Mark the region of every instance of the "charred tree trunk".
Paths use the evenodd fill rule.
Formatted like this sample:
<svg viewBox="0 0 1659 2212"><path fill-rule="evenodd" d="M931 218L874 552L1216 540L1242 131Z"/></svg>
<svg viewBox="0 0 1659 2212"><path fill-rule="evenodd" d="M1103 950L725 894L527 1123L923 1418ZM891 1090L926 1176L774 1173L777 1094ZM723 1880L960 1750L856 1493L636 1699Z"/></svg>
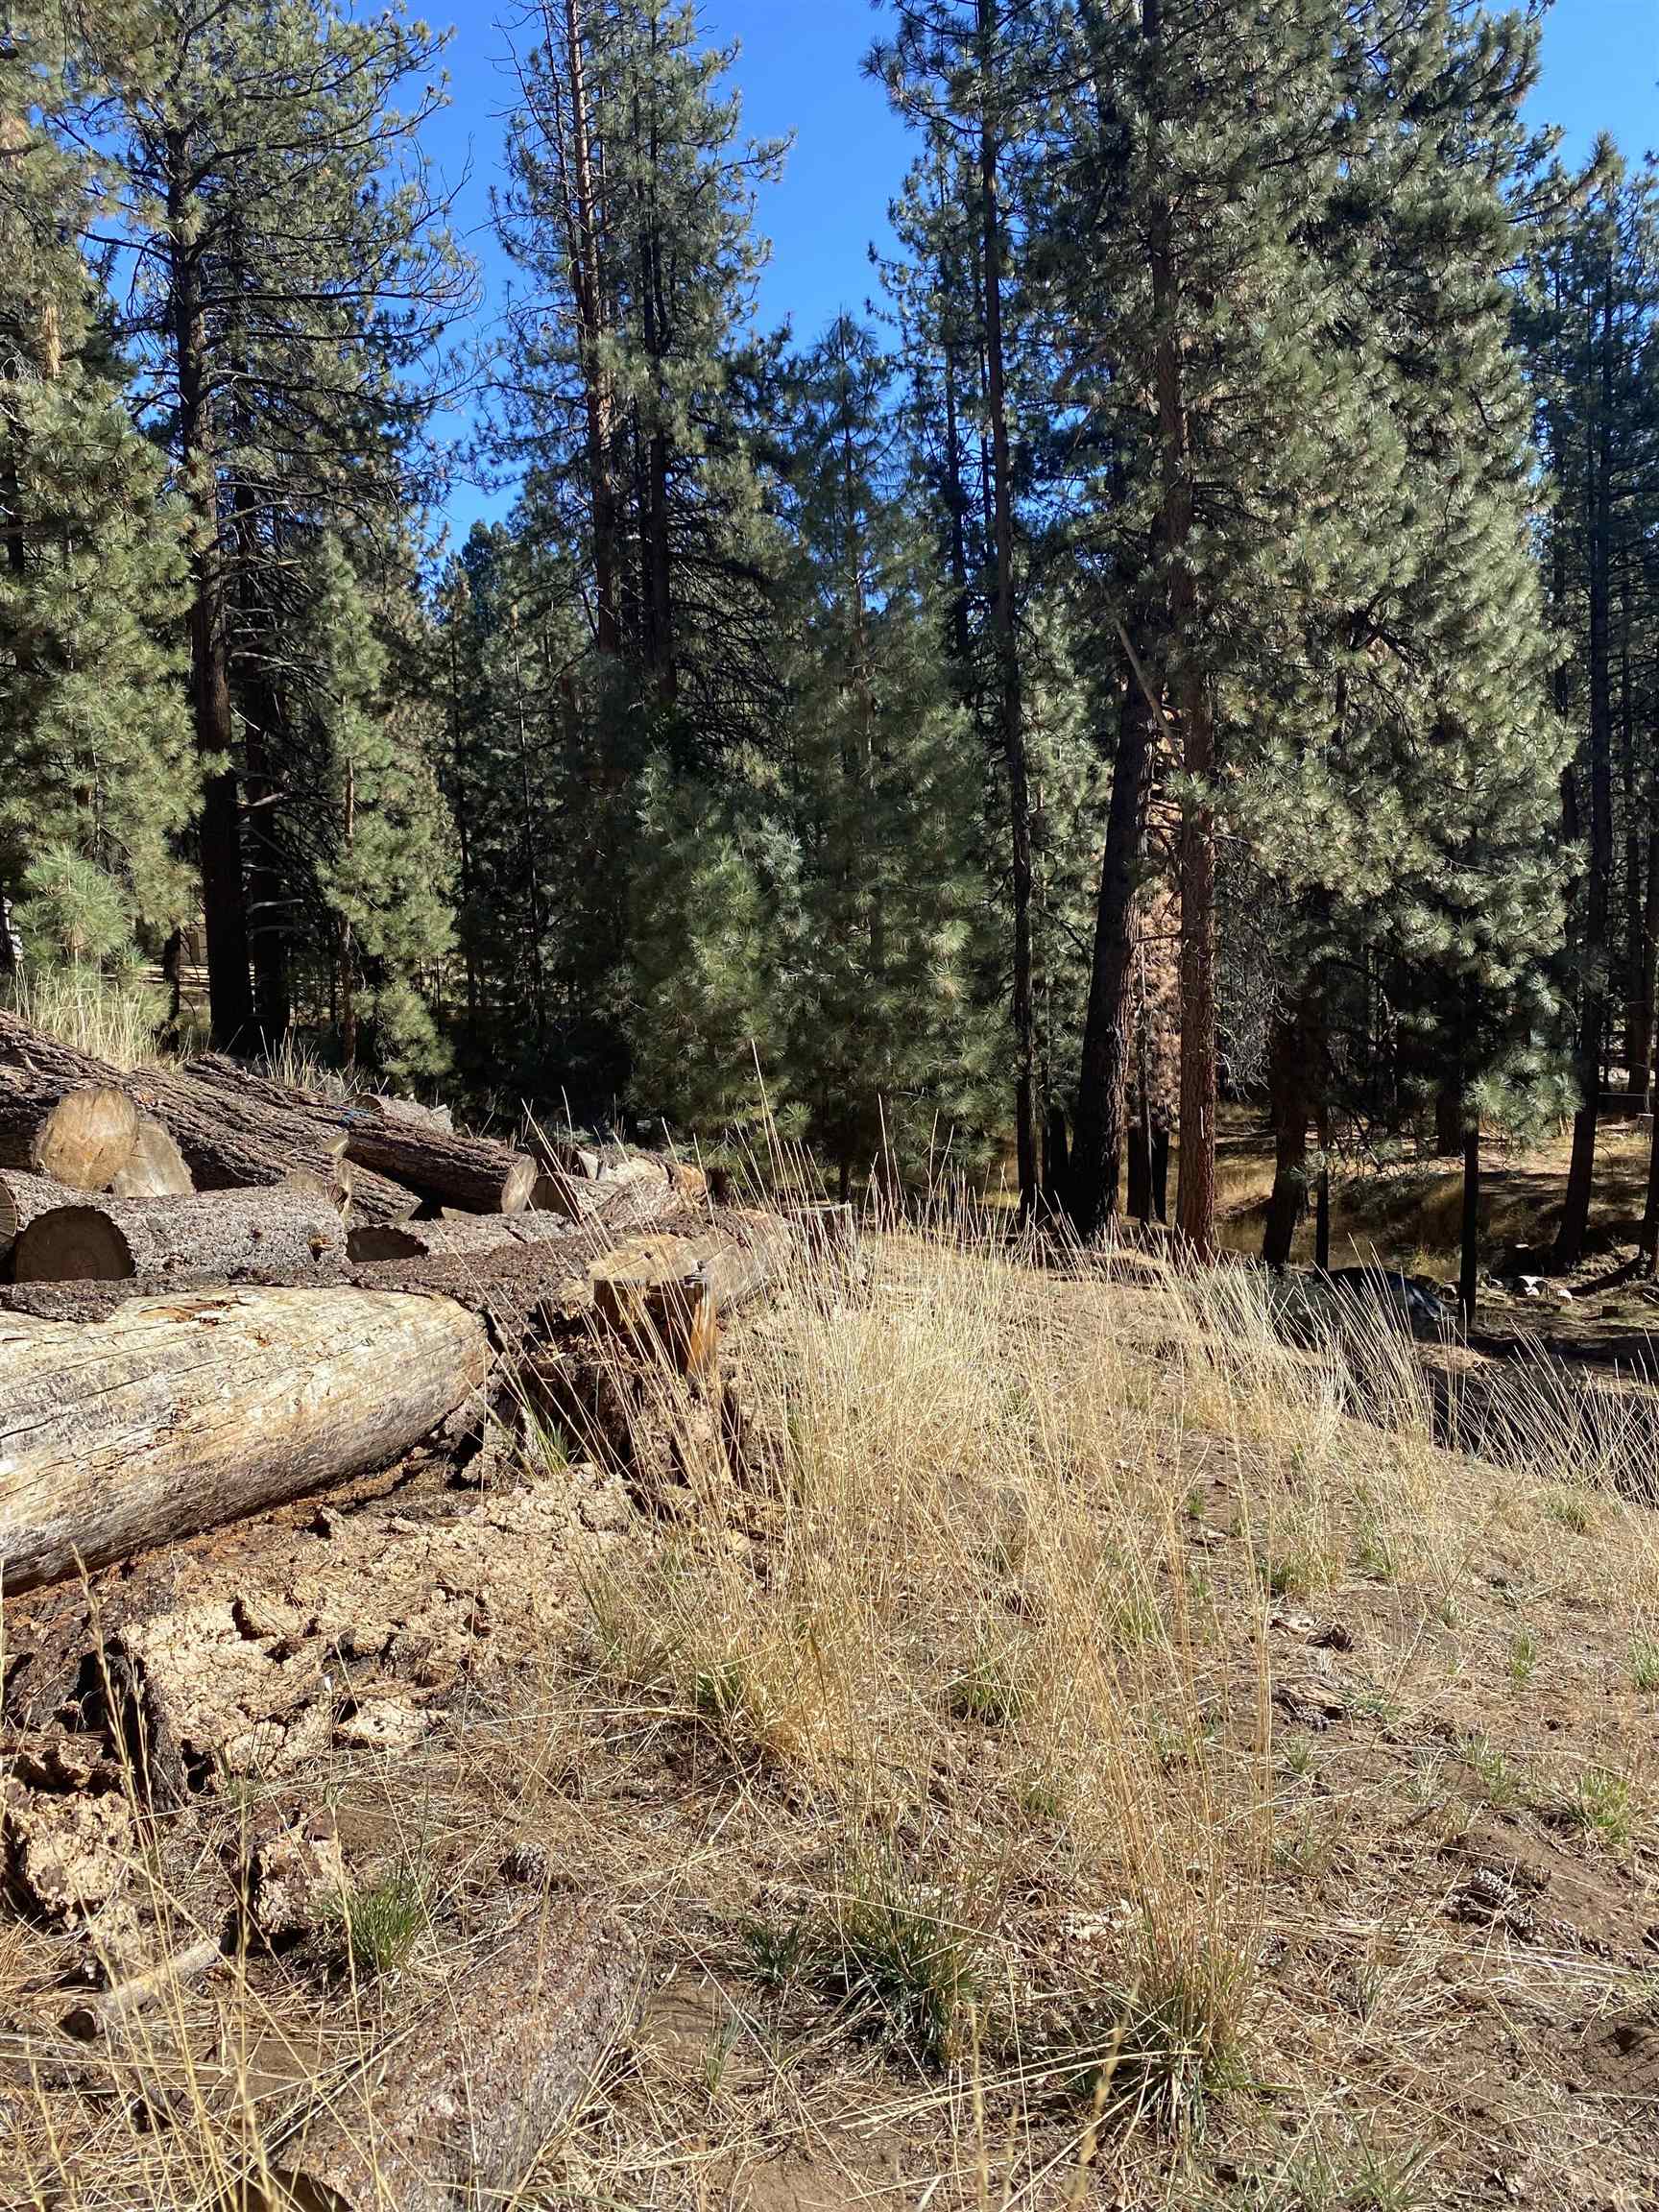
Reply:
<svg viewBox="0 0 1659 2212"><path fill-rule="evenodd" d="M1459 1290L1459 1306L1465 1333L1474 1328L1478 1299L1481 1156L1479 1121L1472 1116L1463 1139L1463 1177Z"/></svg>
<svg viewBox="0 0 1659 2212"><path fill-rule="evenodd" d="M1564 1271L1576 1265L1584 1254L1593 1192L1607 1000L1612 838L1610 614L1611 505L1614 313L1612 270L1609 262L1602 301L1600 376L1588 472L1590 514L1590 855L1584 929L1581 944L1581 995L1576 1061L1580 1104L1575 1119L1571 1163L1563 1214L1553 1249L1553 1264Z"/></svg>
<svg viewBox="0 0 1659 2212"><path fill-rule="evenodd" d="M1012 1011L1015 1048L1015 1118L1021 1211L1028 1215L1038 1197L1032 907L1034 883L1028 766L1014 585L1014 517L1003 322L1003 229L998 182L999 147L992 119L996 19L995 0L978 0L981 124L979 145L986 359L991 438L996 588L993 614L999 676L999 709L1010 811L1014 940Z"/></svg>
<svg viewBox="0 0 1659 2212"><path fill-rule="evenodd" d="M1089 998L1082 1049L1070 1188L1071 1215L1081 1235L1093 1235L1116 1207L1128 1082L1128 1004L1136 870L1142 838L1152 747L1150 709L1133 669L1126 669L1120 701L1117 752L1096 911Z"/></svg>

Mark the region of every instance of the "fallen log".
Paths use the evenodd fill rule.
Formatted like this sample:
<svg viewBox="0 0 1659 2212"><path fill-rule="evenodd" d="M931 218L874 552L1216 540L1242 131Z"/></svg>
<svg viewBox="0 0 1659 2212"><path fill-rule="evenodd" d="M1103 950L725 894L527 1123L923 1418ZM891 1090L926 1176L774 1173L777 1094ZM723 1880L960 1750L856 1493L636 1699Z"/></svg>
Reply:
<svg viewBox="0 0 1659 2212"><path fill-rule="evenodd" d="M11 1070L0 1081L0 1165L51 1178L77 1190L103 1190L126 1164L138 1139L140 1114L131 1095L113 1084L79 1083L67 1087L60 1079Z"/></svg>
<svg viewBox="0 0 1659 2212"><path fill-rule="evenodd" d="M186 1198L107 1198L37 1212L16 1239L13 1274L18 1283L132 1281L155 1291L209 1285L301 1280L313 1271L321 1282L336 1280L348 1247L344 1226L333 1204L288 1185L260 1190L204 1192Z"/></svg>
<svg viewBox="0 0 1659 2212"><path fill-rule="evenodd" d="M431 1204L455 1207L473 1214L517 1214L525 1210L537 1183L538 1166L532 1156L490 1140L463 1137L431 1124L352 1111L346 1117L347 1157L356 1165L408 1187Z"/></svg>
<svg viewBox="0 0 1659 2212"><path fill-rule="evenodd" d="M369 1225L351 1230L349 1240L349 1256L354 1262L370 1264L390 1261L475 1257L483 1260L511 1249L568 1245L573 1224L562 1215L526 1213L510 1216L453 1214L438 1220ZM662 1195L665 1201L671 1194L664 1184Z"/></svg>
<svg viewBox="0 0 1659 2212"><path fill-rule="evenodd" d="M50 1581L394 1462L469 1403L487 1380L492 1360L486 1331L476 1317L445 1298L387 1296L342 1288L323 1290L246 1290L127 1302L102 1321L78 1324L0 1316L0 1582L9 1592Z"/></svg>
<svg viewBox="0 0 1659 2212"><path fill-rule="evenodd" d="M240 1115L210 1083L193 1079L189 1070L149 1067L126 1075L0 1010L0 1067L70 1086L108 1086L123 1090L164 1127L177 1145L198 1190L261 1188L280 1183L297 1168L322 1178L359 1221L409 1218L418 1209L420 1197L386 1177L345 1170L345 1131L294 1111L294 1095L268 1086L286 1104L281 1108L261 1108L257 1099Z"/></svg>
<svg viewBox="0 0 1659 2212"><path fill-rule="evenodd" d="M112 1195L122 1198L185 1197L194 1194L195 1183L179 1146L162 1122L151 1114L140 1114L137 1138L129 1159L108 1184Z"/></svg>
<svg viewBox="0 0 1659 2212"><path fill-rule="evenodd" d="M67 1188L55 1180L12 1169L0 1174L0 1258L10 1253L24 1229L40 1214L64 1205L68 1196Z"/></svg>
<svg viewBox="0 0 1659 2212"><path fill-rule="evenodd" d="M588 1905L557 1897L478 1966L447 1975L444 1992L413 2033L393 2037L357 2081L336 2092L274 2161L271 2190L249 2183L248 2212L284 2212L291 2206L327 2206L333 2212L445 2212L459 2201L517 2202L538 2160L559 2128L576 2114L608 2059L637 2021L640 1998L639 1966L621 1930Z"/></svg>

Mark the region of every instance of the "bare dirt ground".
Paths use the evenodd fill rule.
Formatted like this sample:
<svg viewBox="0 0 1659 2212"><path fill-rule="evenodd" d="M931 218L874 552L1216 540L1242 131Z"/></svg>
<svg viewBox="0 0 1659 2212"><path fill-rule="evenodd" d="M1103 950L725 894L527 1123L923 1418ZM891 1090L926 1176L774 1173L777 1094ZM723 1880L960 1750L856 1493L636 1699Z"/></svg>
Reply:
<svg viewBox="0 0 1659 2212"><path fill-rule="evenodd" d="M1247 1273L1192 1283L1142 1260L1065 1270L902 1238L876 1247L870 1280L831 1299L804 1291L742 1326L725 1354L750 1416L736 1461L689 1404L657 1406L650 1448L600 1468L541 1436L477 1492L419 1467L7 1610L5 1737L13 1791L60 1799L90 1762L102 1786L99 1830L55 1864L18 1864L15 1799L0 1966L0 2202L70 2211L231 2203L331 2107L374 2137L364 2066L445 2004L506 1936L574 1892L601 1901L631 1941L640 2014L502 2205L555 2208L1178 2206L1242 2212L1511 2205L1638 2211L1659 2195L1659 1521L1614 1492L1542 1395L1520 1467L1443 1451L1415 1355L1384 1333L1311 1348L1281 1345ZM221 1924L256 1835L325 1836L335 1895L290 1936L241 1936L212 1972L97 2043L73 2043L58 2026L86 1960L138 1964ZM238 1715L168 1806L119 1757L78 1651L181 1620Z"/></svg>

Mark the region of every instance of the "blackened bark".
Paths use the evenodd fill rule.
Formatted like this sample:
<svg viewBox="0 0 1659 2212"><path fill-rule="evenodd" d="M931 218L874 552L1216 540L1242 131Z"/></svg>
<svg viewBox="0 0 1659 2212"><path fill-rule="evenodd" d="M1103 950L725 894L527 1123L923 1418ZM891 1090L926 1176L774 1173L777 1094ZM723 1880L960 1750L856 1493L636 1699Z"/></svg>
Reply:
<svg viewBox="0 0 1659 2212"><path fill-rule="evenodd" d="M1478 1120L1472 1118L1464 1135L1463 1150L1464 1167L1463 1178L1459 1305L1465 1332L1474 1327L1478 1298L1480 1183L1480 1135Z"/></svg>
<svg viewBox="0 0 1659 2212"><path fill-rule="evenodd" d="M170 131L165 141L170 299L179 397L181 474L192 516L190 638L192 705L198 754L211 767L204 783L200 840L210 1016L215 1044L231 1048L254 1026L242 862L239 779L232 761L232 719L225 623L223 557L199 249L190 235L190 151L183 132Z"/></svg>
<svg viewBox="0 0 1659 2212"><path fill-rule="evenodd" d="M1572 1154L1563 1215L1552 1253L1555 1267L1570 1270L1584 1256L1593 1190L1606 1010L1612 844L1610 612L1612 426L1614 315L1612 268L1609 260L1601 309L1599 400L1593 428L1587 484L1590 506L1590 763L1591 807L1589 872L1581 950L1581 992L1576 1065L1580 1102L1575 1119Z"/></svg>
<svg viewBox="0 0 1659 2212"><path fill-rule="evenodd" d="M1143 835L1149 766L1152 756L1150 710L1132 671L1126 669L1119 706L1118 742L1097 902L1089 998L1082 1047L1070 1172L1070 1211L1080 1235L1094 1235L1116 1207L1127 1090L1129 971L1133 941L1133 904L1138 859Z"/></svg>

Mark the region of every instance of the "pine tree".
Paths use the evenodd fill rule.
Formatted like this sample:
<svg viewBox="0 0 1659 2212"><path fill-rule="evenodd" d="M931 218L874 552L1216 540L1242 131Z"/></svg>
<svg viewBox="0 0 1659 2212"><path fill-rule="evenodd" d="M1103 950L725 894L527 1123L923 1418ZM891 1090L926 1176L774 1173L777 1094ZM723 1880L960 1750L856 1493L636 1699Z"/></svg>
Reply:
<svg viewBox="0 0 1659 2212"><path fill-rule="evenodd" d="M76 956L107 958L131 949L134 929L156 942L189 912L193 893L176 849L199 792L171 630L183 605L183 558L177 509L162 496L159 466L122 408L124 376L99 296L75 242L84 167L29 119L59 84L41 10L0 53L0 519L6 551L0 585L0 897L8 906L26 886L37 925ZM78 885L85 928L70 924L69 886ZM10 924L0 927L0 958L12 954Z"/></svg>
<svg viewBox="0 0 1659 2212"><path fill-rule="evenodd" d="M946 155L942 179L964 192L976 303L974 338L983 363L983 416L988 454L986 488L994 712L1005 781L1011 898L1011 1014L1017 1169L1022 1212L1035 1209L1040 1193L1035 886L1028 685L1021 641L1021 550L1009 366L1017 342L1009 327L1017 219L1013 177L1017 156L1032 125L1040 12L1022 0L895 0L896 35L874 50L870 64L899 108L927 134L927 162L938 172L942 150L955 143L962 151L954 165ZM951 327L944 359L953 380L955 330ZM949 483L948 501L959 508L955 484Z"/></svg>
<svg viewBox="0 0 1659 2212"><path fill-rule="evenodd" d="M974 918L985 889L976 862L977 749L971 722L955 694L940 601L918 535L902 515L903 475L886 406L892 370L867 332L844 315L797 369L787 482L801 565L801 614L780 780L794 861L786 919L784 1091L846 1192L855 1172L917 1169L935 1140L970 1151L992 1108L986 1081L994 1036L974 994Z"/></svg>
<svg viewBox="0 0 1659 2212"><path fill-rule="evenodd" d="M1652 1042L1652 913L1659 917L1659 861L1653 860L1652 748L1639 744L1637 693L1651 665L1652 562L1646 522L1655 489L1654 446L1659 425L1650 354L1659 272L1654 189L1651 180L1629 180L1612 147L1599 146L1571 220L1547 228L1532 255L1519 322L1532 373L1538 438L1555 483L1546 548L1552 613L1569 648L1555 681L1558 709L1580 737L1563 784L1565 838L1583 854L1570 911L1570 959L1577 1014L1574 1144L1554 1262L1571 1268L1584 1249L1592 1202L1600 1098L1609 1065L1620 956L1623 961L1628 1087L1640 1097L1647 1091ZM1617 806L1624 813L1623 945L1618 943Z"/></svg>
<svg viewBox="0 0 1659 2212"><path fill-rule="evenodd" d="M432 1077L449 1061L432 1011L433 989L452 948L450 828L432 766L438 724L426 698L429 639L386 634L413 603L409 589L366 585L336 540L325 537L309 564L307 607L296 641L307 678L302 726L295 734L294 755L310 762L308 829L314 841L309 871L289 867L288 880L305 880L304 920L315 964L327 975L342 1062L350 1069L361 1057L392 1075Z"/></svg>
<svg viewBox="0 0 1659 2212"><path fill-rule="evenodd" d="M441 96L434 83L409 114L393 108L397 86L427 76L443 43L392 9L359 19L329 0L160 0L153 7L95 13L57 126L65 138L98 152L113 205L100 226L134 257L135 342L150 420L166 442L190 517L192 694L198 757L205 778L201 852L213 1029L227 1043L255 1026L250 951L259 957L261 1022L277 1027L287 1013L286 943L279 917L292 903L273 860L274 819L291 783L277 756L283 720L271 641L283 619L292 530L397 513L408 492L403 462L436 398L428 364L447 319L470 295L470 274L449 240L420 153L420 130ZM251 945L244 806L254 824L253 894L263 924Z"/></svg>

